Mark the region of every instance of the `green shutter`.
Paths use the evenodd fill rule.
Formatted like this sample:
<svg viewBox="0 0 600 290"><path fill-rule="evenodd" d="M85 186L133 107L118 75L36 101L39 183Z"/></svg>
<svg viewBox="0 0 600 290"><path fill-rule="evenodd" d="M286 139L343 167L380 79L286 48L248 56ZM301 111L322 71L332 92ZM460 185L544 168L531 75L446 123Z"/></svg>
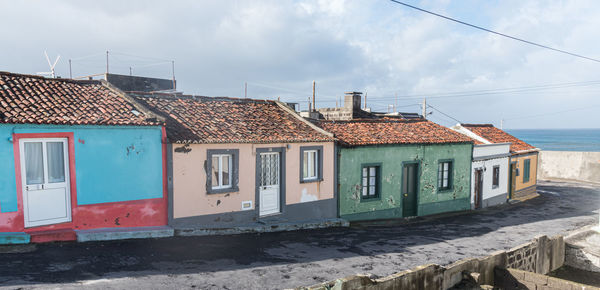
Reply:
<svg viewBox="0 0 600 290"><path fill-rule="evenodd" d="M524 168L523 181L524 183L529 182L530 178L530 159L526 159L525 161L524 159Z"/></svg>

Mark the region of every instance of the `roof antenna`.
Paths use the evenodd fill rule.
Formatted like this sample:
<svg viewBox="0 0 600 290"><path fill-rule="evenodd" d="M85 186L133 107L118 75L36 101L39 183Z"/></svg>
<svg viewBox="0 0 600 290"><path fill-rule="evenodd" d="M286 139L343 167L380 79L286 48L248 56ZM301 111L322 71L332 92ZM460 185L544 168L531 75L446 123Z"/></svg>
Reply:
<svg viewBox="0 0 600 290"><path fill-rule="evenodd" d="M53 78L57 77L56 76L55 71L55 67L58 62L60 58L60 56L59 54L53 64L51 62L46 51L44 51L45 57L49 66L50 70L49 72L37 72L38 75L50 76Z"/></svg>

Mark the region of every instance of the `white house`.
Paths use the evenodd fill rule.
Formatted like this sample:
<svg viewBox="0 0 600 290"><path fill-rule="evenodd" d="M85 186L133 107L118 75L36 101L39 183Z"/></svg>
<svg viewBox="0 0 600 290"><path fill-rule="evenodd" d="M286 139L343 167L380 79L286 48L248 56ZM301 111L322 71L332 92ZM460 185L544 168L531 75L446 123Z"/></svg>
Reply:
<svg viewBox="0 0 600 290"><path fill-rule="evenodd" d="M452 129L470 137L475 141L473 152L471 179L471 208L476 209L506 203L508 199L509 168L510 150L511 143L491 143L458 124L450 129Z"/></svg>

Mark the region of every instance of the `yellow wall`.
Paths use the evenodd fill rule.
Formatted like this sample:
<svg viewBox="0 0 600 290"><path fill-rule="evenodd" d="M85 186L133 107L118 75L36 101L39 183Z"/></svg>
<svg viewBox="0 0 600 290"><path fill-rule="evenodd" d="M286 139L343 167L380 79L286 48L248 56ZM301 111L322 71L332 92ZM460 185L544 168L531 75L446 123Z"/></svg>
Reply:
<svg viewBox="0 0 600 290"><path fill-rule="evenodd" d="M516 177L515 192L531 186L536 185L537 181L538 157L538 153L533 154L519 155L515 155L511 157L511 162L516 162L516 166L519 170L519 176ZM530 175L529 181L525 183L523 182L524 172L524 160L530 159Z"/></svg>
<svg viewBox="0 0 600 290"><path fill-rule="evenodd" d="M192 150L186 153L174 151L182 144L173 144L173 217L178 218L241 211L242 201L252 201L253 209L255 204L255 182L256 148L289 147L286 151L286 204L293 204L313 200L330 199L334 197L334 142L325 143L300 143L278 144L190 144L187 148ZM206 173L203 167L207 156L207 149L239 149L239 191L230 193L212 194L206 194ZM323 146L323 181L306 183L300 183L300 146Z"/></svg>

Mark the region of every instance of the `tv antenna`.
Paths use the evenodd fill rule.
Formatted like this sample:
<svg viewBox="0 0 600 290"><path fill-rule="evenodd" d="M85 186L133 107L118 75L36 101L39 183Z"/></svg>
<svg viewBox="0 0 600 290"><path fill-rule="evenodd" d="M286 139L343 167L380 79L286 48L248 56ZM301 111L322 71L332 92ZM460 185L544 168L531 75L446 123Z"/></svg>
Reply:
<svg viewBox="0 0 600 290"><path fill-rule="evenodd" d="M53 78L55 78L56 77L55 72L55 67L58 62L60 58L60 56L59 54L53 64L51 62L46 51L44 51L45 56L49 66L50 70L49 72L37 72L38 75L50 76Z"/></svg>

